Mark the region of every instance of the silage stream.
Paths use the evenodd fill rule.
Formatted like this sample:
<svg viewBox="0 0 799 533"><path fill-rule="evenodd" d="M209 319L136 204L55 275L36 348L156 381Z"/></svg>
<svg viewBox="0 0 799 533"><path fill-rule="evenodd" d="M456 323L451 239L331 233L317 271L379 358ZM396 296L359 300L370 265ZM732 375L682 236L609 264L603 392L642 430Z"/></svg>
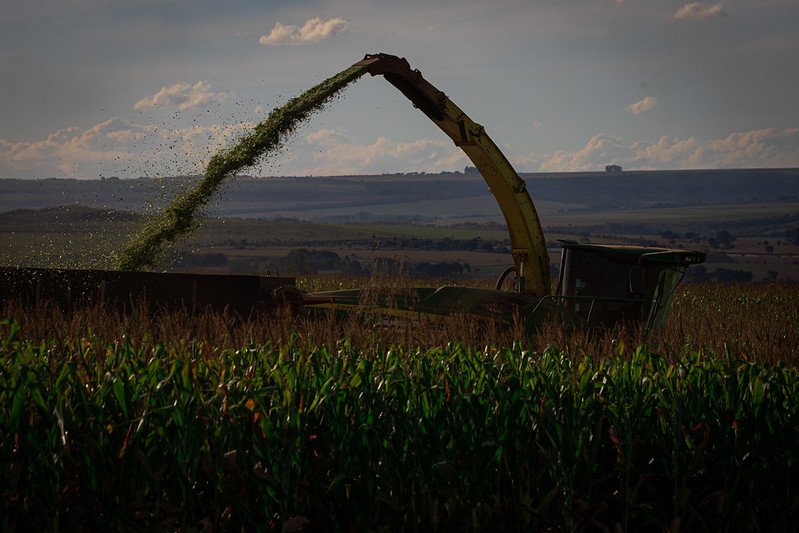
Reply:
<svg viewBox="0 0 799 533"><path fill-rule="evenodd" d="M200 224L202 209L219 189L225 179L245 168L253 165L260 159L276 151L293 132L341 91L365 73L366 66L353 66L326 80L287 102L284 106L274 109L265 121L260 123L233 148L222 150L211 158L201 180L196 187L176 199L159 215L150 220L140 232L120 251L117 260L117 268L121 270L139 270L156 267L159 263L168 244L189 236Z"/></svg>

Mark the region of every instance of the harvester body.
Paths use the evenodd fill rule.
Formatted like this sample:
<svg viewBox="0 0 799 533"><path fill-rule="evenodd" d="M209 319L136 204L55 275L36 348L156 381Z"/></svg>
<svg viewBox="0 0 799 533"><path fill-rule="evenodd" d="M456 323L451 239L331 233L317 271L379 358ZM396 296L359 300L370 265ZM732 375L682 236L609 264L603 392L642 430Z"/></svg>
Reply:
<svg viewBox="0 0 799 533"><path fill-rule="evenodd" d="M444 94L423 78L419 70L412 70L405 59L386 54L368 55L355 65L367 66L370 75L380 75L397 88L469 157L487 183L503 214L509 233L513 264L508 270L516 273L515 291L502 290L503 275L495 290L465 287L414 288L386 299L376 298L373 290L332 291L305 295L303 309L312 314L323 312L350 313L356 310L378 313L386 319L407 318L448 319L463 314L506 324L522 324L530 331L548 321L602 328L619 323L642 325L647 332L663 325L676 287L688 265L704 262L704 252L660 248L578 244L563 242L558 286L554 293L551 285L549 255L540 220L525 183L482 127L473 121Z"/></svg>

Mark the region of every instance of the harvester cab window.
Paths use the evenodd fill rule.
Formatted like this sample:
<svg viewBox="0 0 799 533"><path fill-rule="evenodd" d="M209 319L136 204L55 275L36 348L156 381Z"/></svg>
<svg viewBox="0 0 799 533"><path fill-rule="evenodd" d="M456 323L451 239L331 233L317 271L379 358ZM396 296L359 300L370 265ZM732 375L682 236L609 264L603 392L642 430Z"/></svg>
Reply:
<svg viewBox="0 0 799 533"><path fill-rule="evenodd" d="M639 265L639 255L609 250L566 246L563 250L558 293L562 304L595 324L604 324L616 321L626 321L640 319L642 312L642 302L646 289L646 267Z"/></svg>
<svg viewBox="0 0 799 533"><path fill-rule="evenodd" d="M628 291L631 297L636 298L643 298L645 293L645 277L646 271L644 267L639 265L635 265L629 269L629 284Z"/></svg>

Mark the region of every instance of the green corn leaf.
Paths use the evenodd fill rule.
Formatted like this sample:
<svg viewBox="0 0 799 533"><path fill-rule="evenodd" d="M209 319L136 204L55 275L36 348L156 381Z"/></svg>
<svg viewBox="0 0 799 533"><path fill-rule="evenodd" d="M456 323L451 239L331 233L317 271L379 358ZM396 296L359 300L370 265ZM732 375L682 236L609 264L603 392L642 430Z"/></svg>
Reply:
<svg viewBox="0 0 799 533"><path fill-rule="evenodd" d="M127 419L128 417L128 405L126 396L125 387L122 381L119 376L115 376L112 381L112 387L113 391L124 417Z"/></svg>
<svg viewBox="0 0 799 533"><path fill-rule="evenodd" d="M6 350L15 342L20 331L21 327L18 321L14 319L5 319L0 322L0 326L8 326L9 330L8 334L5 340L5 344Z"/></svg>

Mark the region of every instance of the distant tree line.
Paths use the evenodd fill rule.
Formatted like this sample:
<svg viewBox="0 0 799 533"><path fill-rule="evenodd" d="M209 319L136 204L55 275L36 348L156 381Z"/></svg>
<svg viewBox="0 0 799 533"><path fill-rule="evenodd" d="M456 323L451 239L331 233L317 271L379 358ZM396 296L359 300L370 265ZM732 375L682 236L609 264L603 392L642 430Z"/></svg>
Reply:
<svg viewBox="0 0 799 533"><path fill-rule="evenodd" d="M471 272L470 263L453 261L433 262L407 263L391 258L382 257L371 263L359 261L353 254L343 257L333 251L315 250L300 248L289 252L285 257L263 263L260 267L262 271L273 271L298 274L312 274L322 272L339 272L350 275L368 275L377 271L386 275L393 275L406 274L412 276L429 277L456 278Z"/></svg>
<svg viewBox="0 0 799 533"><path fill-rule="evenodd" d="M749 282L753 281L753 273L750 271L729 269L720 267L710 272L704 265L692 266L686 270L686 275L685 279L690 282L697 283L714 282Z"/></svg>
<svg viewBox="0 0 799 533"><path fill-rule="evenodd" d="M379 239L375 241L376 247L386 249L409 250L465 251L502 252L506 252L510 243L509 239L501 240L484 240L479 237L468 239L454 239L449 237L445 237L441 239L432 239L412 237L408 238L395 238L391 239Z"/></svg>
<svg viewBox="0 0 799 533"><path fill-rule="evenodd" d="M478 251L500 253L506 253L510 244L510 239L484 240L479 237L468 239L455 239L448 237L440 239L412 237L405 237L381 238L375 237L371 239L344 240L335 242L336 244L359 249L421 250L440 251ZM276 239L267 240L227 239L216 244L220 246L228 246L238 249L256 249L261 248L284 247L289 244L304 248L315 248L328 246L332 243L327 240L317 240L285 241Z"/></svg>

